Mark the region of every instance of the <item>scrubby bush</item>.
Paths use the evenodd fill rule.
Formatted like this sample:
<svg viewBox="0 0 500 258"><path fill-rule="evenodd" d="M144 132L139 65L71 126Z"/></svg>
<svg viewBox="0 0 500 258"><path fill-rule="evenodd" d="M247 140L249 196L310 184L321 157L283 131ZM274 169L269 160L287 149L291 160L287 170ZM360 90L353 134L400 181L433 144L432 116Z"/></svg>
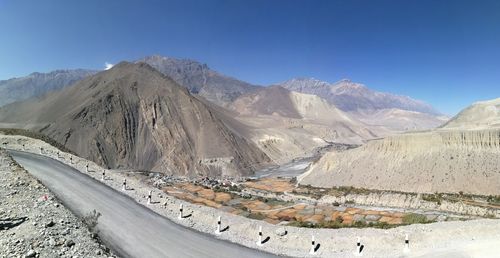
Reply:
<svg viewBox="0 0 500 258"><path fill-rule="evenodd" d="M491 195L487 197L487 202L489 203L496 204L500 204L500 196L491 196Z"/></svg>
<svg viewBox="0 0 500 258"><path fill-rule="evenodd" d="M250 213L247 217L251 219L259 220L263 220L267 217L264 214L260 213Z"/></svg>
<svg viewBox="0 0 500 258"><path fill-rule="evenodd" d="M399 225L391 225L387 223L383 222L369 222L369 223L362 221L357 221L352 224L342 224L343 220L340 216L336 220L332 221L326 221L316 224L309 222L292 221L286 225L298 227L313 228L330 228L334 229L345 228L366 228L370 227L383 229L387 229L396 227Z"/></svg>
<svg viewBox="0 0 500 258"><path fill-rule="evenodd" d="M424 201L433 202L438 203L436 204L441 205L443 198L442 194L438 193L434 193L436 194L424 194L423 193L422 198Z"/></svg>
<svg viewBox="0 0 500 258"><path fill-rule="evenodd" d="M96 238L98 233L97 224L98 226L98 220L101 215L100 213L95 210L91 211L93 212L90 212L82 218L83 223L87 226L93 237Z"/></svg>
<svg viewBox="0 0 500 258"><path fill-rule="evenodd" d="M431 221L428 221L427 217L424 215L412 213L411 213L403 216L402 221L405 224L417 224L428 223Z"/></svg>

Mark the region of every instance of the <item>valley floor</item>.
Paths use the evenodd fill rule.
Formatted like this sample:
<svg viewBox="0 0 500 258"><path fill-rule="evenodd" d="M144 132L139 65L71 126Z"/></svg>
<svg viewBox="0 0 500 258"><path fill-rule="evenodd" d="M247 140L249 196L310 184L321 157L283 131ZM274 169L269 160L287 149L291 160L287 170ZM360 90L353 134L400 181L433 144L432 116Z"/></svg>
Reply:
<svg viewBox="0 0 500 258"><path fill-rule="evenodd" d="M127 173L108 171L105 184L121 192L123 179L127 179L128 190L123 192L140 204L148 207L157 213L181 225L209 234L214 237L238 243L245 246L285 256L308 257L311 246L311 236L315 237L317 251L314 255L318 257L351 257L356 249L356 240L359 235L364 246L363 257L412 257L441 255L441 257L450 257L456 255L479 257L494 257L500 244L500 221L492 219L480 219L468 221L451 221L428 224L416 224L388 229L365 228L361 229L355 228L323 229L288 226L280 222L274 224L259 220L246 218L221 209L223 202L230 202L232 198L229 193L222 191L208 191L203 187L194 192L199 199L189 202L174 197L177 193L174 185L161 185L162 182L150 182L154 175L143 176L139 173ZM89 176L99 180L103 169L91 162L73 156L70 162L70 154L62 153L58 157L56 149L44 143L22 137L10 136L1 136L2 140L11 148L22 149L22 143L29 147L25 151L39 153L39 146L44 148L44 155L56 159L79 170ZM285 192L291 190L287 184L266 184L261 181L249 181L246 187L255 189L269 187ZM229 227L221 235L214 235L218 216L222 216L222 228ZM262 227L264 239L268 238L267 242L260 246L256 244L259 227ZM404 238L407 233L410 238L410 252L404 252ZM148 191L153 191L153 202L150 206L145 202ZM183 204L184 212L190 217L179 219L179 204ZM247 203L249 209L259 210L260 203ZM183 189L201 187L196 185L188 186ZM359 209L359 214L369 209ZM84 168L89 163L89 172ZM263 202L263 205L273 206ZM371 214L364 214L365 218Z"/></svg>

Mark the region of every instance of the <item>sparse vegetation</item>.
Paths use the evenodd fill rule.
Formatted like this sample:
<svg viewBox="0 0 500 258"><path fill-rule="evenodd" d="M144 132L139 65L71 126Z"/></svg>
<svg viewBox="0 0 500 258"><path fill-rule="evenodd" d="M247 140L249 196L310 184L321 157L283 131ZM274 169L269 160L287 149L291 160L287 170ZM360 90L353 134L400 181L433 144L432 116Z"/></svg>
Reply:
<svg viewBox="0 0 500 258"><path fill-rule="evenodd" d="M287 224L289 226L301 227L312 228L330 228L334 229L343 228L365 228L370 227L383 229L387 229L396 227L401 225L393 225L383 222L372 222L356 221L351 224L343 224L342 218L338 217L341 219L339 220L329 221L315 224L310 222L306 222L294 221Z"/></svg>
<svg viewBox="0 0 500 258"><path fill-rule="evenodd" d="M440 193L435 193L433 194L423 194L422 196L422 200L430 202L434 202L438 204L438 205L442 205L441 204L443 200L443 195Z"/></svg>
<svg viewBox="0 0 500 258"><path fill-rule="evenodd" d="M92 235L93 238L97 238L98 231L97 227L98 223L98 220L101 215L100 213L95 210L93 210L93 211L89 213L82 218L83 223L87 226Z"/></svg>
<svg viewBox="0 0 500 258"><path fill-rule="evenodd" d="M263 220L267 217L264 214L260 213L250 213L247 217L251 219L259 220Z"/></svg>
<svg viewBox="0 0 500 258"><path fill-rule="evenodd" d="M495 215L491 214L488 214L484 217L490 219L495 219L496 218Z"/></svg>
<svg viewBox="0 0 500 258"><path fill-rule="evenodd" d="M487 202L491 204L500 204L500 196L491 196L491 195L487 197Z"/></svg>
<svg viewBox="0 0 500 258"><path fill-rule="evenodd" d="M423 224L432 222L433 221L429 221L425 215L410 213L411 214L406 214L402 219L403 224L408 224L406 225L413 224Z"/></svg>
<svg viewBox="0 0 500 258"><path fill-rule="evenodd" d="M314 223L302 221L293 221L287 224L290 226L312 228L332 228L336 229L341 228L367 228L371 227L374 228L387 229L405 225L416 224L420 224L431 223L432 221L428 220L425 215L411 213L404 216L402 220L404 222L401 224L389 224L385 222L373 222L359 221L355 221L351 224L343 224L343 220L341 216L332 221L326 221L319 223Z"/></svg>
<svg viewBox="0 0 500 258"><path fill-rule="evenodd" d="M232 192L239 192L241 191L241 187L240 189L239 187L235 185L230 185L232 186L229 186L228 190Z"/></svg>

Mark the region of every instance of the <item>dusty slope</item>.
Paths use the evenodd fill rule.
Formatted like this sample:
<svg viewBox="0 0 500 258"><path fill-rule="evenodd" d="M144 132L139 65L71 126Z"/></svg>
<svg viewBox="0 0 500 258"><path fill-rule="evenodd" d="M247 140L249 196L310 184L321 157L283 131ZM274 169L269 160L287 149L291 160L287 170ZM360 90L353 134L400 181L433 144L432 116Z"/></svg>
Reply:
<svg viewBox="0 0 500 258"><path fill-rule="evenodd" d="M271 86L257 91L257 92L246 94L236 99L230 106L231 109L239 113L239 115L246 116L276 115L277 116L292 118L301 118L301 116L296 108L294 103L290 96L290 91L278 86Z"/></svg>
<svg viewBox="0 0 500 258"><path fill-rule="evenodd" d="M369 110L362 110L354 112L348 112L349 115L361 121L367 125L373 127L387 130L389 132L400 132L426 130L430 128L436 128L448 121L448 117L444 116L438 116L426 113L393 108L391 109Z"/></svg>
<svg viewBox="0 0 500 258"><path fill-rule="evenodd" d="M277 84L290 90L298 92L316 95L326 100L351 116L369 125L374 126L388 133L415 130L430 129L441 125L448 119L437 111L430 105L419 100L412 99L410 97L375 91L362 84L356 83L349 80L342 80L335 83L330 83L311 78L296 78Z"/></svg>
<svg viewBox="0 0 500 258"><path fill-rule="evenodd" d="M155 55L146 57L138 61L147 63L162 73L171 78L179 84L187 88L193 94L197 94L214 103L221 106L225 106L241 95L255 90L261 88L259 87L219 73L211 69L206 65L193 60L172 58Z"/></svg>
<svg viewBox="0 0 500 258"><path fill-rule="evenodd" d="M275 161L279 163L286 162L294 158L306 155L316 148L324 146L331 142L360 144L366 139L372 138L377 135L356 120L352 119L343 112L319 97L314 95L304 94L290 91L278 86L274 86L262 89L256 92L243 95L234 101L230 107L234 111L238 113L237 119L251 128L246 135Z"/></svg>
<svg viewBox="0 0 500 258"><path fill-rule="evenodd" d="M73 70L58 70L47 73L33 73L27 76L0 81L0 106L2 106L17 101L24 100L29 98L43 95L51 91L59 90L96 73L98 71L79 69Z"/></svg>
<svg viewBox="0 0 500 258"><path fill-rule="evenodd" d="M461 112L442 127L442 129L473 129L475 130L485 128L500 128L500 98L487 101L483 101L477 102L472 105Z"/></svg>
<svg viewBox="0 0 500 258"><path fill-rule="evenodd" d="M348 186L416 192L460 192L489 195L500 195L500 130L492 126L482 126L489 121L497 121L499 115L481 116L482 112L474 112L474 105L462 112L456 117L444 128L432 131L417 133L409 133L372 141L362 147L341 153L328 153L323 157L307 172L301 176L301 183L325 187L336 186ZM468 121L468 116L476 118L473 123L480 125L480 130L458 130L447 126L460 124L460 121Z"/></svg>
<svg viewBox="0 0 500 258"><path fill-rule="evenodd" d="M38 128L43 133L48 135L84 157L113 168L131 168L158 171L180 175L246 175L251 173L252 169L268 162L267 156L256 147L235 134L223 123L209 107L190 95L188 91L146 64L134 64L123 62L111 69L84 80L65 90L50 95L40 100L34 100L13 104L0 109L0 122L23 123L25 127Z"/></svg>

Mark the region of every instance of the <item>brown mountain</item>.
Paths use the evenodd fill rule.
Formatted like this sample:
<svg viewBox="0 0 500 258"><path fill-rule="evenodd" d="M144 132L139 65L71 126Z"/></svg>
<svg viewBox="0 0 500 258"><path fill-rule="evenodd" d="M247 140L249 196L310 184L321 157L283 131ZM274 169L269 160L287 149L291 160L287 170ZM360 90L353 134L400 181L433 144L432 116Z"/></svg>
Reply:
<svg viewBox="0 0 500 258"><path fill-rule="evenodd" d="M247 175L269 161L268 157L253 144L248 142L226 126L218 117L218 113L191 95L186 89L148 65L144 63L135 64L122 62L111 69L87 78L64 90L47 95L40 99L33 99L8 105L0 109L0 121L4 123L12 123L19 127L35 129L53 138L78 154L112 168L126 168L158 171L172 174L193 176L198 175Z"/></svg>

